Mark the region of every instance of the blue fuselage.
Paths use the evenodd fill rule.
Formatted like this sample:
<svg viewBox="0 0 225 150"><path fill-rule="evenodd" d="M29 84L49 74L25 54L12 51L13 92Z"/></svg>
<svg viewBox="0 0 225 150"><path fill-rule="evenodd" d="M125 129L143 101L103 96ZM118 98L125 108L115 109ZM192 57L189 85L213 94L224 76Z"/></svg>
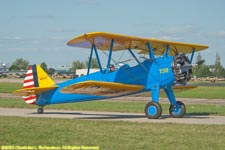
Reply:
<svg viewBox="0 0 225 150"><path fill-rule="evenodd" d="M126 64L117 69L113 72L109 72L105 70L97 72L84 76L63 82L58 84L58 88L41 94L38 96L37 105L42 106L50 104L77 102L92 100L103 99L109 98L111 97L80 94L69 94L60 92L61 89L65 87L76 83L85 81L92 80L107 82L114 82L126 84L137 85L141 85L145 87L141 92L146 91L152 91L157 85L161 88L168 85L172 85L176 79L175 80L174 74L172 70L172 66L173 56L169 56L165 57L161 57L157 58L153 61L148 59L141 63L133 67ZM129 94L134 94L133 92Z"/></svg>

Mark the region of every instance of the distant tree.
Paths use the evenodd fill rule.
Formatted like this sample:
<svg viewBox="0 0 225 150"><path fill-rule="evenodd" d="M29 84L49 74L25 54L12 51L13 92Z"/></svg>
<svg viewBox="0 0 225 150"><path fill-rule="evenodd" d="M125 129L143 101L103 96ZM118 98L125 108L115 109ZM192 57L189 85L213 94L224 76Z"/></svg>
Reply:
<svg viewBox="0 0 225 150"><path fill-rule="evenodd" d="M202 70L206 70L202 68L204 68L203 64L204 66L204 60L203 60L201 55L199 52L196 58L197 67L196 65L193 69L193 76L197 77L201 77L202 75L201 69ZM203 63L198 63L198 62L202 62Z"/></svg>
<svg viewBox="0 0 225 150"><path fill-rule="evenodd" d="M54 68L50 68L49 67L48 72L49 75L53 75L55 73L55 69Z"/></svg>
<svg viewBox="0 0 225 150"><path fill-rule="evenodd" d="M15 60L9 68L10 71L15 70L27 70L29 66L29 61L23 59L23 58L19 58Z"/></svg>
<svg viewBox="0 0 225 150"><path fill-rule="evenodd" d="M76 61L74 61L72 62L71 71L75 72L77 68L78 69L82 69L85 68L85 64L82 62L78 60Z"/></svg>
<svg viewBox="0 0 225 150"><path fill-rule="evenodd" d="M213 74L210 70L210 67L204 64L202 66L201 64L201 68L200 66L196 73L196 76L199 77L208 77L213 76Z"/></svg>
<svg viewBox="0 0 225 150"><path fill-rule="evenodd" d="M221 64L220 60L220 56L217 52L216 54L216 58L214 66L214 70L213 68L214 72L214 75L217 77L224 77L225 76L224 72L225 74L225 70Z"/></svg>
<svg viewBox="0 0 225 150"><path fill-rule="evenodd" d="M199 66L194 67L193 70L193 75L197 77L206 77L211 76L220 77L224 77L225 75L225 70L221 64L220 60L220 56L217 52L216 54L216 58L215 63L214 65L206 65L205 66L204 61L201 56L199 52L196 58L196 61L198 65Z"/></svg>
<svg viewBox="0 0 225 150"><path fill-rule="evenodd" d="M199 52L196 58L196 62L199 62L203 60L201 54Z"/></svg>
<svg viewBox="0 0 225 150"><path fill-rule="evenodd" d="M41 66L42 69L46 72L48 72L48 68L46 63L44 62L42 62L40 66Z"/></svg>
<svg viewBox="0 0 225 150"><path fill-rule="evenodd" d="M96 58L92 58L91 63L90 69L91 68L99 68L98 62ZM88 60L85 61L86 67L88 67L89 63L89 57Z"/></svg>

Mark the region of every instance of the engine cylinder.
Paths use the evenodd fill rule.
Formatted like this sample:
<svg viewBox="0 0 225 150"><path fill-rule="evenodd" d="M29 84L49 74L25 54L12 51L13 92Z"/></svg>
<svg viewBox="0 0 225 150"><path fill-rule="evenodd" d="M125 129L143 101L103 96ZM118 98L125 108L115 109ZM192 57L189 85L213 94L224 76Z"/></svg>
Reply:
<svg viewBox="0 0 225 150"><path fill-rule="evenodd" d="M181 84L185 85L191 78L192 70L192 66L189 59L188 58L185 54L179 54L174 57L172 65L172 69L174 73L175 79L176 77L177 84Z"/></svg>

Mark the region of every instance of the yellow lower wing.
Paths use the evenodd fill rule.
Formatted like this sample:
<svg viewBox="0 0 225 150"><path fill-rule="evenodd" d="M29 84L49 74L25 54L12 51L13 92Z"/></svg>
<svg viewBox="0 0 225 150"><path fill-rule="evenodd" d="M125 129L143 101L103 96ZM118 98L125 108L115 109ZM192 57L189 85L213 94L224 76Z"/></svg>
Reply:
<svg viewBox="0 0 225 150"><path fill-rule="evenodd" d="M134 85L124 84L112 82L108 82L90 81L84 81L86 82L82 82L68 86L63 88L60 92L64 93L77 94L84 94L102 96L119 96L128 94L140 91L140 90L144 89L144 86Z"/></svg>
<svg viewBox="0 0 225 150"><path fill-rule="evenodd" d="M40 87L26 88L17 90L13 92L14 95L23 96L37 95L43 92L45 92L56 88L59 86L51 86L47 87Z"/></svg>
<svg viewBox="0 0 225 150"><path fill-rule="evenodd" d="M191 85L176 85L178 86L173 86L173 89L177 92L188 90L193 89L198 87L199 86Z"/></svg>

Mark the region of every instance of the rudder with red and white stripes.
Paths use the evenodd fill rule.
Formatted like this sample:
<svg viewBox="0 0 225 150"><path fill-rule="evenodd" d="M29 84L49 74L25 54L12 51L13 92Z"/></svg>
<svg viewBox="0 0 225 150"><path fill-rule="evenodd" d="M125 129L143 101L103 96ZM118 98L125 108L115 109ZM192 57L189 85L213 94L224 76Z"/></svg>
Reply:
<svg viewBox="0 0 225 150"><path fill-rule="evenodd" d="M35 75L35 71L33 71L34 69L33 70L34 65L32 66L30 66L27 72L24 80L23 87L24 89L29 88L37 87L37 84L35 87L35 80L36 80L34 76L35 76L34 73ZM30 95L28 96L23 96L24 101L28 104L36 104L37 96L35 95Z"/></svg>

